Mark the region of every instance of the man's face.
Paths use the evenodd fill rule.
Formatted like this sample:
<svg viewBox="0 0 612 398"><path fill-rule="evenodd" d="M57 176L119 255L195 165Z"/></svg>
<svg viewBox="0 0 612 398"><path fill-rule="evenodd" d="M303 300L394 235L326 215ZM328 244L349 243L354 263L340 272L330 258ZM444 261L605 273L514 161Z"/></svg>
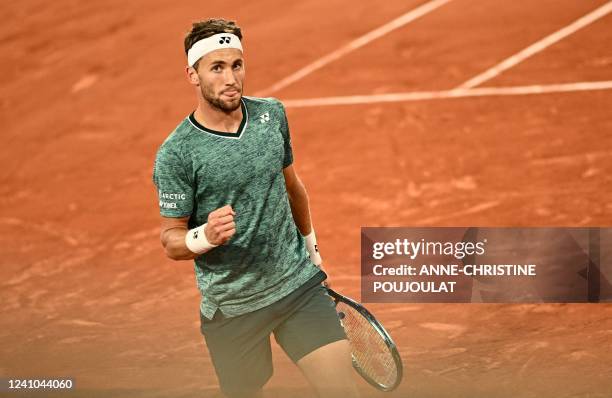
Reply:
<svg viewBox="0 0 612 398"><path fill-rule="evenodd" d="M245 74L243 54L239 49L220 49L209 53L200 59L197 70L200 84L200 89L204 98L213 106L225 112L230 112L236 110L240 105L243 89L243 83Z"/></svg>

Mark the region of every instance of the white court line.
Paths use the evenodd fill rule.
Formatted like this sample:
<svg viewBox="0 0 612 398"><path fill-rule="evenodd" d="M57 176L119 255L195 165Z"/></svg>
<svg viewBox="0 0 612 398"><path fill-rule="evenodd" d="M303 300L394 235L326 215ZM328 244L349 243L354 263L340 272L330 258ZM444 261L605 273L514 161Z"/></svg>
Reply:
<svg viewBox="0 0 612 398"><path fill-rule="evenodd" d="M544 85L519 86L511 87L490 87L467 89L458 89L438 91L431 91L367 95L345 96L305 99L295 99L283 100L284 107L308 107L361 104L414 101L454 98L521 95L583 91L600 90L608 90L612 89L612 80L608 81L584 82L573 83Z"/></svg>
<svg viewBox="0 0 612 398"><path fill-rule="evenodd" d="M609 2L591 12L563 28L555 32L506 59L500 63L471 79L456 87L459 89L469 89L480 85L484 82L493 78L508 69L516 65L531 56L539 52L582 28L603 17L612 11L612 1Z"/></svg>
<svg viewBox="0 0 612 398"><path fill-rule="evenodd" d="M279 81L268 88L253 94L256 96L267 96L301 79L319 69L349 53L383 36L388 33L409 23L451 1L452 0L432 0L369 32L334 51L318 59Z"/></svg>

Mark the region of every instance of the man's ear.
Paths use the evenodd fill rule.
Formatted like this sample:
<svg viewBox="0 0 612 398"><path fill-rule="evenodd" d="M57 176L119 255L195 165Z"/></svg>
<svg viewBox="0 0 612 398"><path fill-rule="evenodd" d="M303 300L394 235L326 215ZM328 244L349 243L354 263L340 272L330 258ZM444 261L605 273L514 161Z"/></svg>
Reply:
<svg viewBox="0 0 612 398"><path fill-rule="evenodd" d="M199 77L196 70L192 67L187 66L186 68L186 72L187 78L190 84L198 86L200 85Z"/></svg>

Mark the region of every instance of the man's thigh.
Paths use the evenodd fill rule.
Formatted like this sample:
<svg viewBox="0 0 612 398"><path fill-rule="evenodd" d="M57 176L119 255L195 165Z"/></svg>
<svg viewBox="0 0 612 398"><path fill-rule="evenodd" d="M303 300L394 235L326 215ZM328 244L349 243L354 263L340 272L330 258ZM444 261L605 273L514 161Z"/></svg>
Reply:
<svg viewBox="0 0 612 398"><path fill-rule="evenodd" d="M295 364L305 356L321 347L340 340L346 339L346 335L338 317L333 300L327 295L325 287L319 284L306 291L292 310L291 315L274 329L275 339Z"/></svg>
<svg viewBox="0 0 612 398"><path fill-rule="evenodd" d="M352 365L350 343L346 340L341 340L323 346L308 354L299 360L297 364L300 369L317 392L318 396L323 398L332 397L355 398L360 396L354 379L355 375Z"/></svg>
<svg viewBox="0 0 612 398"><path fill-rule="evenodd" d="M263 387L273 373L270 335L273 325L269 319L263 313L247 314L238 317L224 318L218 310L212 321L201 316L201 331L205 338L206 344L218 378L221 390L229 397L251 396Z"/></svg>

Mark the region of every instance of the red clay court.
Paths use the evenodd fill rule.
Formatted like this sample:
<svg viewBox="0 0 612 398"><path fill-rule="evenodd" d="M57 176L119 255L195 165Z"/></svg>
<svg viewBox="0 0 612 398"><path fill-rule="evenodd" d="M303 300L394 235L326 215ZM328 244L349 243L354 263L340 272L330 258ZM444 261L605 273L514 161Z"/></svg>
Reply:
<svg viewBox="0 0 612 398"><path fill-rule="evenodd" d="M0 30L3 140L0 177L1 377L73 377L77 383L76 397L186 397L217 396L214 372L198 328L198 299L192 263L167 260L160 245L157 200L151 177L154 155L161 142L195 105L191 89L184 79L183 36L193 20L220 16L236 20L243 29L247 72L246 95L277 96L287 104L297 168L308 190L322 254L335 289L359 299L360 226L611 226L612 218L612 2L601 0L539 0L527 2L480 0L412 0L371 3L342 0L294 2L264 1L243 4L151 1L5 2L0 8L4 23ZM375 304L367 306L391 330L405 363L405 381L395 392L384 395L361 383L361 392L368 397L604 398L612 395L612 306L608 304ZM275 345L275 374L267 387L269 397L310 397L306 381Z"/></svg>

